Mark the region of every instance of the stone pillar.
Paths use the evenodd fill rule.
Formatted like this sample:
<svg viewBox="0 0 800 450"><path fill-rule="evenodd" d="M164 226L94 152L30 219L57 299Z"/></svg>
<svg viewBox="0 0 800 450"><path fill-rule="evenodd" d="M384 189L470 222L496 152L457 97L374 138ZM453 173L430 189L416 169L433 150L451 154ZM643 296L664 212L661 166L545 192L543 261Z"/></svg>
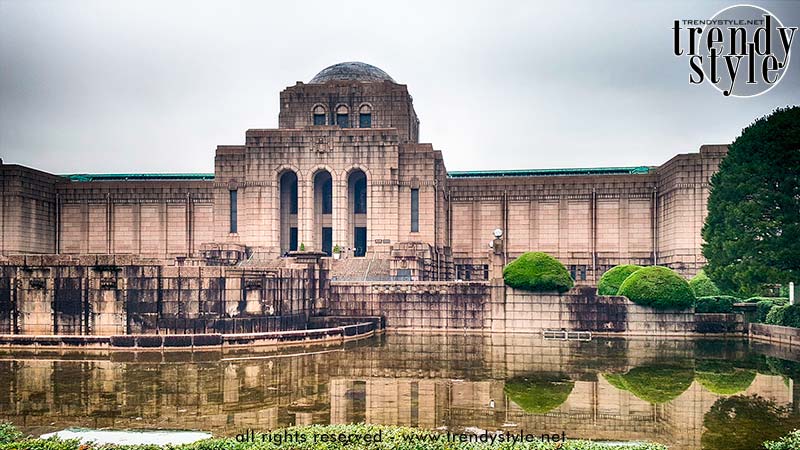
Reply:
<svg viewBox="0 0 800 450"><path fill-rule="evenodd" d="M313 180L309 181L298 176L298 250L300 250L300 245L303 244L306 251L312 251L314 243L314 191Z"/></svg>
<svg viewBox="0 0 800 450"><path fill-rule="evenodd" d="M347 175L344 173L339 177L334 178L332 184L333 205L332 215L333 237L333 248L337 245L344 250L347 246L348 227L349 219L349 198L347 184Z"/></svg>

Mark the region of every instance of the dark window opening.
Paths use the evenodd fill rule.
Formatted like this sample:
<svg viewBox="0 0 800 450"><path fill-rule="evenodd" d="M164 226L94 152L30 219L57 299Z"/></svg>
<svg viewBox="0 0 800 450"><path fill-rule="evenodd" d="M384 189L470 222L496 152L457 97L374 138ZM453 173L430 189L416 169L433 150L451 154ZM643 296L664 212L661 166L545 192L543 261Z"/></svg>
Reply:
<svg viewBox="0 0 800 450"><path fill-rule="evenodd" d="M419 232L419 188L411 188L411 232Z"/></svg>
<svg viewBox="0 0 800 450"><path fill-rule="evenodd" d="M289 199L290 197L289 206L289 210L290 214L298 214L298 184L295 176L294 179L290 182L289 187Z"/></svg>
<svg viewBox="0 0 800 450"><path fill-rule="evenodd" d="M331 178L329 178L323 182L321 187L322 199L322 214L332 214L332 182Z"/></svg>
<svg viewBox="0 0 800 450"><path fill-rule="evenodd" d="M332 227L322 227L322 251L327 254L328 257L332 255Z"/></svg>
<svg viewBox="0 0 800 450"><path fill-rule="evenodd" d="M237 233L238 227L238 207L237 202L238 190L230 190L230 233Z"/></svg>
<svg viewBox="0 0 800 450"><path fill-rule="evenodd" d="M366 179L367 178L363 177L355 181L354 188L354 214L367 214L367 192Z"/></svg>
<svg viewBox="0 0 800 450"><path fill-rule="evenodd" d="M366 252L367 238L367 227L354 227L354 257L361 257L365 256Z"/></svg>
<svg viewBox="0 0 800 450"><path fill-rule="evenodd" d="M298 247L298 228L296 227L292 227L290 228L289 239L289 250L292 251L297 251Z"/></svg>
<svg viewBox="0 0 800 450"><path fill-rule="evenodd" d="M325 114L317 114L315 113L313 117L313 121L314 125L325 125Z"/></svg>
<svg viewBox="0 0 800 450"><path fill-rule="evenodd" d="M360 113L359 118L359 127L362 128L371 128L371 113Z"/></svg>
<svg viewBox="0 0 800 450"><path fill-rule="evenodd" d="M347 128L348 126L348 114L342 114L340 113L336 115L337 125L342 128Z"/></svg>

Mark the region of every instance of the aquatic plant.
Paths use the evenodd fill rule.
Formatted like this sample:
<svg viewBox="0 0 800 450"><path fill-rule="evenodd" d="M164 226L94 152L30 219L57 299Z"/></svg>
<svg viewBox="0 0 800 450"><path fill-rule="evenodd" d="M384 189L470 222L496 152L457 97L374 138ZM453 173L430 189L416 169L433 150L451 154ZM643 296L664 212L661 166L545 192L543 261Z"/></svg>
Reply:
<svg viewBox="0 0 800 450"><path fill-rule="evenodd" d="M522 408L525 412L535 414L544 414L556 408L565 402L574 387L574 382L563 374L547 374L541 373L522 376L510 379L505 382L504 391L510 400Z"/></svg>
<svg viewBox="0 0 800 450"><path fill-rule="evenodd" d="M643 267L629 276L621 285L618 294L626 297L635 303L657 309L684 309L694 305L695 297L687 281L674 271L666 267L658 266Z"/></svg>
<svg viewBox="0 0 800 450"><path fill-rule="evenodd" d="M625 265L619 265L612 268L605 272L601 277L598 283L598 294L601 295L618 295L617 294L622 283L634 272L642 268L642 266L631 264L627 264Z"/></svg>
<svg viewBox="0 0 800 450"><path fill-rule="evenodd" d="M505 283L514 288L530 291L552 291L565 292L573 287L574 281L563 264L548 254L541 252L528 252L523 254L506 266L503 271Z"/></svg>

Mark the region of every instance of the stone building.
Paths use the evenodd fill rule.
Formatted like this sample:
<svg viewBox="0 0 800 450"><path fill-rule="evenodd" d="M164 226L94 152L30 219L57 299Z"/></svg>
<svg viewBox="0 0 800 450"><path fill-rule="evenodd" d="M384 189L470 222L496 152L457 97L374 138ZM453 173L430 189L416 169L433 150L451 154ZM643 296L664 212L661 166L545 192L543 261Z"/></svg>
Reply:
<svg viewBox="0 0 800 450"><path fill-rule="evenodd" d="M243 144L217 146L214 174L125 174L55 175L13 164L0 164L0 255L31 254L91 255L120 254L160 260L163 265L279 265L281 257L298 250L331 254L339 248L341 261L331 261L332 272L341 276L382 276L399 279L487 279L492 230L502 229L507 259L534 249L552 254L569 267L578 282L591 282L606 269L620 263L661 264L692 275L703 263L700 231L705 217L710 178L728 149L722 145L703 145L698 153L679 154L660 166L646 167L447 172L441 151L419 140L419 123L408 88L374 66L352 62L327 67L307 83L298 82L280 92L279 129L247 129Z"/></svg>

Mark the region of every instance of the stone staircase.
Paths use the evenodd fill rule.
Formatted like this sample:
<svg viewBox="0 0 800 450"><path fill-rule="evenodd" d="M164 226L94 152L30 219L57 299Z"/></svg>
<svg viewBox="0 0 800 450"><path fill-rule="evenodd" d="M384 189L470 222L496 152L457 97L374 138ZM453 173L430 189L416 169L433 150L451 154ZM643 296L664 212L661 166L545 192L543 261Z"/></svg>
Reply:
<svg viewBox="0 0 800 450"><path fill-rule="evenodd" d="M339 260L333 260L330 275L332 281L390 281L390 260L372 257L358 258L353 257Z"/></svg>

